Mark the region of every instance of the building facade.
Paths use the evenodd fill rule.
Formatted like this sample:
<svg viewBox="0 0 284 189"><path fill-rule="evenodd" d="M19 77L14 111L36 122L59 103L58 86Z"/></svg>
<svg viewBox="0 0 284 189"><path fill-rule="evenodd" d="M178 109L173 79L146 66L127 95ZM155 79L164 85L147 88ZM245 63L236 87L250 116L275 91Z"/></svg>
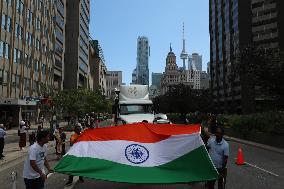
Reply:
<svg viewBox="0 0 284 189"><path fill-rule="evenodd" d="M54 30L53 19L55 14L53 1L47 1L37 0L32 1L24 0L17 0L13 1L9 0L3 1L0 4L1 27L0 30L1 35L0 44L0 109L1 119L7 119L7 117L12 117L17 126L19 120L23 118L29 118L32 122L38 115L38 110L35 103L40 99L41 92L41 86L45 86L50 89L53 85L54 71L53 65L54 63L54 44L51 42L54 41Z"/></svg>
<svg viewBox="0 0 284 189"><path fill-rule="evenodd" d="M132 83L134 84L149 85L149 42L147 37L143 36L139 36L137 40L137 63L136 70L133 71L133 79Z"/></svg>
<svg viewBox="0 0 284 189"><path fill-rule="evenodd" d="M110 99L115 96L114 89L120 87L118 86L122 85L122 71L107 71L106 76L106 98Z"/></svg>
<svg viewBox="0 0 284 189"><path fill-rule="evenodd" d="M210 80L210 75L204 71L203 70L200 74L200 89L201 89L205 90L210 88L209 84Z"/></svg>
<svg viewBox="0 0 284 189"><path fill-rule="evenodd" d="M152 85L157 86L159 89L161 85L161 79L163 74L161 73L153 73L152 71Z"/></svg>
<svg viewBox="0 0 284 189"><path fill-rule="evenodd" d="M268 50L279 51L279 50L283 52L284 48L284 37L283 35L284 31L284 14L283 12L284 4L283 0L269 0L271 1L263 0L251 0L252 16L252 38L254 44Z"/></svg>
<svg viewBox="0 0 284 189"><path fill-rule="evenodd" d="M54 51L55 60L54 67L54 89L57 90L62 90L63 88L64 74L64 62L65 42L65 32L66 12L66 0L58 0L54 2L55 10L55 15L54 28L55 32Z"/></svg>
<svg viewBox="0 0 284 189"><path fill-rule="evenodd" d="M89 33L90 11L90 0L80 0L82 1L74 0L66 0L66 9L65 46L68 47L65 51L64 62L64 83L63 85L64 89L88 88L89 74L90 70L89 63Z"/></svg>

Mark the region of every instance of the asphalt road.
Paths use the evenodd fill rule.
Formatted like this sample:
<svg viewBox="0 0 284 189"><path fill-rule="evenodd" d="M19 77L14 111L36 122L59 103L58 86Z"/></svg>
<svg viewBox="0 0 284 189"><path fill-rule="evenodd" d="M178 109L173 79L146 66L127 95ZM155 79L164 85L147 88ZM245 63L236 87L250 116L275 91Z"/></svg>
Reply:
<svg viewBox="0 0 284 189"><path fill-rule="evenodd" d="M229 141L230 147L230 156L228 164L228 174L226 188L233 189L282 189L284 185L284 154L274 152L247 145L241 145L244 155L245 160L249 165L238 166L234 163L236 158L239 144L231 141ZM110 189L174 189L190 189L188 188L197 189L205 188L203 183L199 183L192 185L185 184L165 185L152 185L130 184L110 182L95 180L86 178L84 183L74 182L74 185L67 188L80 189L82 188L87 189L99 188ZM18 174L16 182L18 189L24 189L25 187L22 177L23 164L25 157L23 157L9 163L9 168L0 171L0 189L12 189L12 183L10 173L15 170ZM47 189L63 189L66 182L69 176L55 173L47 179L45 187ZM54 148L50 148L48 156L51 166L55 166L57 162ZM18 136L9 136L9 142L12 141L18 140Z"/></svg>

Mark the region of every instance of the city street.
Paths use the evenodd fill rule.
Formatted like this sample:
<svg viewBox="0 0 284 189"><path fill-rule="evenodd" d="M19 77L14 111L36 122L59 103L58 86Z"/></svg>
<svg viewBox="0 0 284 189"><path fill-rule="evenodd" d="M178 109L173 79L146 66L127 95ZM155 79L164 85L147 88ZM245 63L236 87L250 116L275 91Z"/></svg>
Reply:
<svg viewBox="0 0 284 189"><path fill-rule="evenodd" d="M284 165L282 161L284 158L284 154L277 153L246 145L241 145L244 153L245 161L251 165L236 166L235 161L239 144L235 142L230 141L230 157L228 167L228 175L226 188L237 189L247 188L252 189L266 188L273 189L281 189L284 184ZM132 184L118 183L86 179L84 183L74 182L79 179L75 177L73 186L69 187L75 189L84 188L88 189L95 188L102 188L106 189L123 188L156 189L173 189L178 188L182 189L191 188L197 189L204 188L204 183L198 183L189 185L187 184L163 185L148 185ZM25 187L22 177L23 163L26 156L25 155L17 159L0 168L0 181L1 189L8 189L12 188L12 183L10 173L15 170L18 174L17 181L17 188L24 189ZM63 189L68 177L69 176L55 173L48 177L46 184L46 189ZM54 147L50 147L48 158L53 167L57 162ZM9 141L13 141L17 139L17 135L15 134L6 139ZM252 166L257 166L257 168Z"/></svg>

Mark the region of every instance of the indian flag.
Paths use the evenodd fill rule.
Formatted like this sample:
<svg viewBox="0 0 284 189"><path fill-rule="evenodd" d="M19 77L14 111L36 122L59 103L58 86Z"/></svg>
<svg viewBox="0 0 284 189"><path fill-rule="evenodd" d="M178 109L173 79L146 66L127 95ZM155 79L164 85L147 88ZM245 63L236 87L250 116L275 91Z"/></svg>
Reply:
<svg viewBox="0 0 284 189"><path fill-rule="evenodd" d="M77 141L55 167L56 172L66 174L110 181L134 183L180 183L204 181L217 179L218 174L210 159L200 136L200 125L195 125L187 126L183 125L135 123L121 126L104 128L88 129L84 131Z"/></svg>

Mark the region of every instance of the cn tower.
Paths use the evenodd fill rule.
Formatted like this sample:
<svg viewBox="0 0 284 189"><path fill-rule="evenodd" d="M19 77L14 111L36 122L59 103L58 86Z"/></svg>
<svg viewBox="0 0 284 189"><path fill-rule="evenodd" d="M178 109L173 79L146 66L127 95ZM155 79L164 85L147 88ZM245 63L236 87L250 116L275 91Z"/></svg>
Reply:
<svg viewBox="0 0 284 189"><path fill-rule="evenodd" d="M186 51L185 50L185 43L184 28L184 22L183 25L183 49L180 55L180 57L183 61L183 70L186 70L186 60L188 59L188 55Z"/></svg>

